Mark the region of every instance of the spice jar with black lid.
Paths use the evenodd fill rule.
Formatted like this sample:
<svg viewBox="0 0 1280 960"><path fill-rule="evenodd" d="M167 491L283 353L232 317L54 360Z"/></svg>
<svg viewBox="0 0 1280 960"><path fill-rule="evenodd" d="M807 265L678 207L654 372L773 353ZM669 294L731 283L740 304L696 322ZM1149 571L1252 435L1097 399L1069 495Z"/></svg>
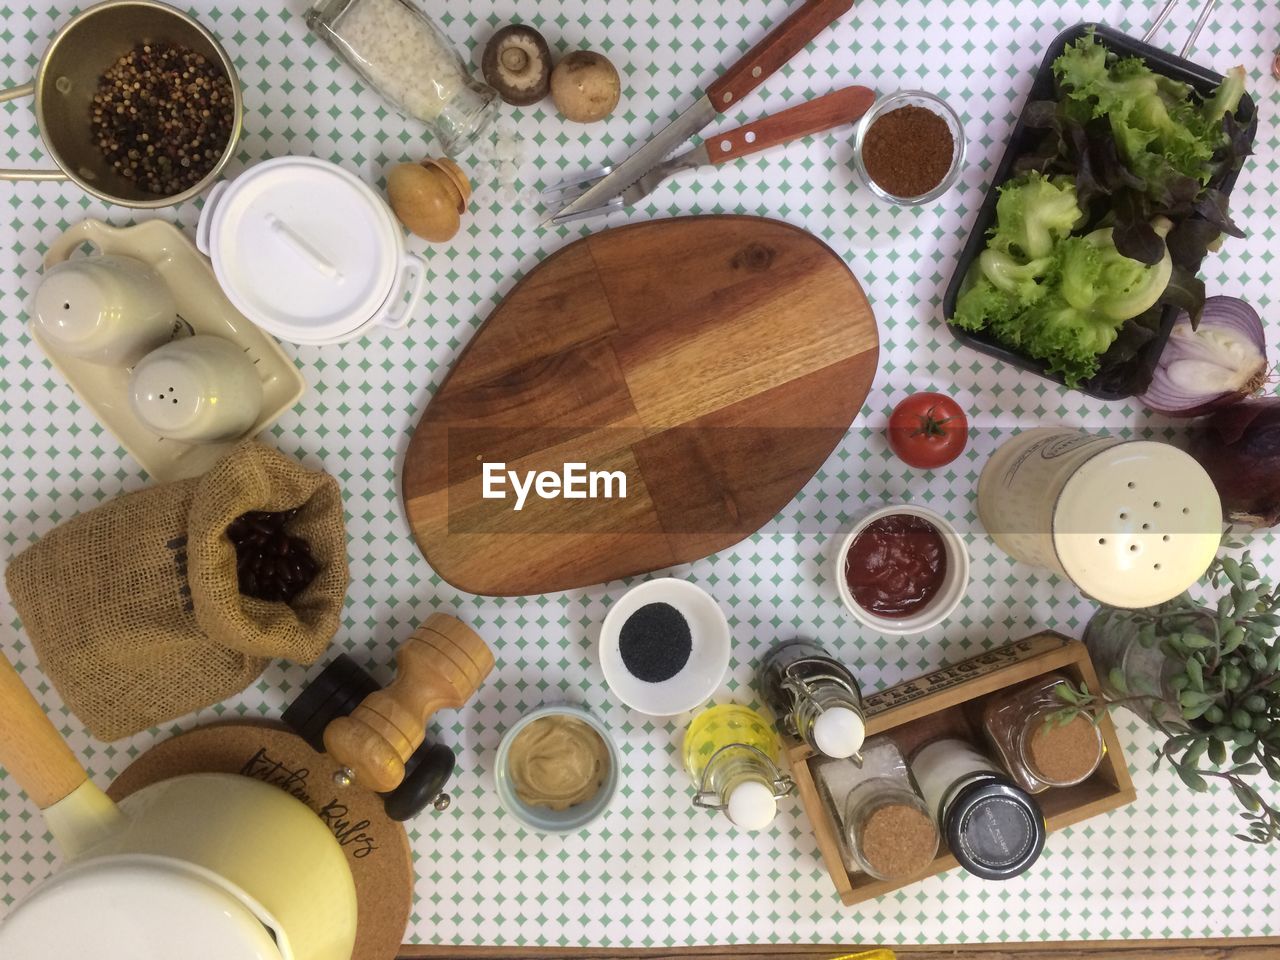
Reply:
<svg viewBox="0 0 1280 960"><path fill-rule="evenodd" d="M1046 824L1040 808L1033 796L1014 783L991 759L966 740L948 737L930 742L917 750L909 764L930 813L934 816L952 854L966 871L985 879L1008 879L1026 872L1041 855L1046 835Z"/></svg>
<svg viewBox="0 0 1280 960"><path fill-rule="evenodd" d="M1053 715L1063 709L1065 704L1055 691L1067 678L1055 673L989 698L983 706L982 721L988 740L1011 777L1020 787L1032 793L1077 784L1091 776L1101 763L1105 748L1099 728L1089 717L1077 714L1064 724L1057 722Z"/></svg>
<svg viewBox="0 0 1280 960"><path fill-rule="evenodd" d="M848 667L831 657L817 643L804 639L793 639L778 643L762 661L758 670L758 687L777 718L780 731L806 742L818 753L837 759L853 757L860 763L860 752L865 736L865 717L860 685Z"/></svg>

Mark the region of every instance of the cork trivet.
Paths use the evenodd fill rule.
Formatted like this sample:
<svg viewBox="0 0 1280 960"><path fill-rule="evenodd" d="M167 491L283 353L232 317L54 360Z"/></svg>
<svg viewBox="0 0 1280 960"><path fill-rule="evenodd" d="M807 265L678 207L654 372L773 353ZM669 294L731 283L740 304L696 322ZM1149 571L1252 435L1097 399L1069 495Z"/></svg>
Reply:
<svg viewBox="0 0 1280 960"><path fill-rule="evenodd" d="M936 828L931 818L914 807L901 803L888 803L873 811L862 826L859 836L859 847L863 857L883 877L890 880L906 879L923 871L931 864L936 854L939 840Z"/></svg>
<svg viewBox="0 0 1280 960"><path fill-rule="evenodd" d="M1030 738L1028 759L1033 773L1046 782L1060 784L1077 782L1088 776L1098 765L1102 755L1103 746L1097 726L1089 718L1078 714L1064 726L1041 723Z"/></svg>
<svg viewBox="0 0 1280 960"><path fill-rule="evenodd" d="M411 853L405 827L387 817L379 796L357 786L338 788L331 779L338 766L326 755L316 753L300 737L268 723L225 723L202 727L157 744L128 766L106 791L117 801L151 784L180 775L209 772L243 773L280 787L304 802L329 824L347 856L357 892L357 928L352 960L393 960L399 953L410 911L414 885Z"/></svg>

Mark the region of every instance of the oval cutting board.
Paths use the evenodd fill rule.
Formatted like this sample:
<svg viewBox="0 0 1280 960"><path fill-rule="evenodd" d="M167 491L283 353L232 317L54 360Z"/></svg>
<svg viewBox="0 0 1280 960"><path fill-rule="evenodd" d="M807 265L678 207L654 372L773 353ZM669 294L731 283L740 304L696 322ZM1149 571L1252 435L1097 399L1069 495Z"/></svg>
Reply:
<svg viewBox="0 0 1280 960"><path fill-rule="evenodd" d="M437 573L460 590L483 595L523 595L560 591L670 567L727 548L759 529L790 501L828 457L859 411L877 371L878 341L874 316L856 279L832 249L800 228L768 219L736 216L698 216L631 225L580 239L548 258L521 281L483 324L425 410L407 451L402 482L406 513L419 546ZM511 481L492 477L513 470L523 487L529 474L552 473L519 504ZM560 497L567 463L584 464L569 489L596 497Z"/></svg>

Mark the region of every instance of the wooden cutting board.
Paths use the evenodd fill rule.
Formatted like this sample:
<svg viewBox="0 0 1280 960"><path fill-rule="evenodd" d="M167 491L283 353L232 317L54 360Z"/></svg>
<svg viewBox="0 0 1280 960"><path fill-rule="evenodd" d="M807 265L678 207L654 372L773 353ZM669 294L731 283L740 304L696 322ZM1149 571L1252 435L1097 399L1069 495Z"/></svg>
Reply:
<svg viewBox="0 0 1280 960"><path fill-rule="evenodd" d="M840 257L814 236L785 223L755 217L699 216L637 224L602 232L568 245L526 275L475 335L427 407L408 447L402 480L406 512L417 542L437 573L460 590L485 595L527 595L570 589L686 563L730 546L759 529L790 501L829 456L861 407L877 370L878 340L874 316L860 286ZM569 462L585 464L572 492L590 492L589 473L613 473L612 491L598 478L594 498L538 497L535 485L518 511L512 481L490 481L486 499L486 473L503 464L525 484L528 471L563 472Z"/></svg>

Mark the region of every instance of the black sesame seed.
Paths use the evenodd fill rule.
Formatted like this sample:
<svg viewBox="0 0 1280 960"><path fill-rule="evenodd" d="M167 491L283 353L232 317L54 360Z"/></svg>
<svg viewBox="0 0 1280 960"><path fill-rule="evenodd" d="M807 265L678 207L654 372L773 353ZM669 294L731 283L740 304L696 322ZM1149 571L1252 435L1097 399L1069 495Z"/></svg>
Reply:
<svg viewBox="0 0 1280 960"><path fill-rule="evenodd" d="M651 603L638 608L624 623L619 633L619 651L625 667L636 678L645 682L658 683L676 676L687 664L692 650L692 638L688 623L678 610L666 603Z"/></svg>

